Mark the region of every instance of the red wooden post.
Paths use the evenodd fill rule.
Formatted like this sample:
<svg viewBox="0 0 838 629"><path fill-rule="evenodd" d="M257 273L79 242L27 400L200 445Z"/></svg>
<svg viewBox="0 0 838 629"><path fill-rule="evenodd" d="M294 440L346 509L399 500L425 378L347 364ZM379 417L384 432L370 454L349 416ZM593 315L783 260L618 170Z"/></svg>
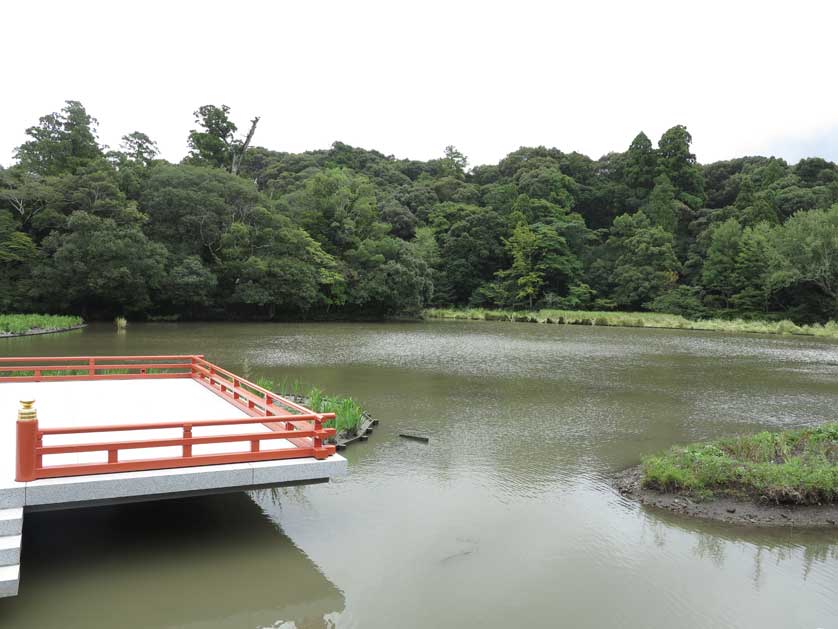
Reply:
<svg viewBox="0 0 838 629"><path fill-rule="evenodd" d="M118 450L114 449L109 449L108 452L108 463L117 463L118 461Z"/></svg>
<svg viewBox="0 0 838 629"><path fill-rule="evenodd" d="M88 375L90 376L94 376L95 374L95 359L91 357L88 361Z"/></svg>
<svg viewBox="0 0 838 629"><path fill-rule="evenodd" d="M184 425L183 430L183 439L192 439L192 425ZM183 447L182 457L192 457L192 444L184 444Z"/></svg>
<svg viewBox="0 0 838 629"><path fill-rule="evenodd" d="M36 412L33 408L34 400L21 401L21 408L18 412L17 427L16 475L15 480L19 482L31 481L36 479L36 448L38 440L38 422Z"/></svg>
<svg viewBox="0 0 838 629"><path fill-rule="evenodd" d="M43 467L43 455L39 453L36 453L36 470ZM37 432L36 447L40 449L43 445L43 434L38 430Z"/></svg>
<svg viewBox="0 0 838 629"><path fill-rule="evenodd" d="M314 456L318 459L324 459L328 457L328 453L327 449L323 447L321 432L323 430L322 421L322 416L319 415L314 419L315 435L313 439L314 449Z"/></svg>

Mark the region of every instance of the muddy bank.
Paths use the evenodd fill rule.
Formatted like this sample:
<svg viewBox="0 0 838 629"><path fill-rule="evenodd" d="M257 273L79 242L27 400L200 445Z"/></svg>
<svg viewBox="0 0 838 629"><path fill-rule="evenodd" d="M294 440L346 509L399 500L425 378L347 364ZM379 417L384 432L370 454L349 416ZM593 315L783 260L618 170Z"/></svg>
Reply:
<svg viewBox="0 0 838 629"><path fill-rule="evenodd" d="M636 500L642 504L668 510L683 515L741 525L754 526L782 526L832 528L838 528L838 505L806 506L759 503L753 500L722 496L699 502L681 494L665 493L641 487L643 475L641 466L634 466L617 474L613 480L613 485L622 495Z"/></svg>
<svg viewBox="0 0 838 629"><path fill-rule="evenodd" d="M0 338L10 338L58 333L82 329L88 324L80 324L80 325L58 328L32 328L24 332L14 333L4 332L0 332Z"/></svg>

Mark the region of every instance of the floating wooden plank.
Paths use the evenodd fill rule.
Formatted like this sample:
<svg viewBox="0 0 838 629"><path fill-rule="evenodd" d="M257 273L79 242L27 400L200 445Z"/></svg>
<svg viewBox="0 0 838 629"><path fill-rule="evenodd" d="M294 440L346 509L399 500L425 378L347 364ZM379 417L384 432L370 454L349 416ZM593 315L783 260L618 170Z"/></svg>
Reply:
<svg viewBox="0 0 838 629"><path fill-rule="evenodd" d="M421 435L412 433L400 433L400 437L411 440L413 440L425 443L429 443L430 439L428 436Z"/></svg>

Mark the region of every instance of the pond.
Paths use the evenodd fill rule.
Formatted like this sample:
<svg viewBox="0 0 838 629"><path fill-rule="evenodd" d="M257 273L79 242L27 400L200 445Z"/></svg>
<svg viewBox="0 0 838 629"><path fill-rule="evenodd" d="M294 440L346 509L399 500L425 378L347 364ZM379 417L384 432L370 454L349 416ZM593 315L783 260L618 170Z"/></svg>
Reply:
<svg viewBox="0 0 838 629"><path fill-rule="evenodd" d="M370 440L347 449L350 476L326 485L26 516L20 597L0 601L2 628L219 627L682 627L836 628L838 621L838 538L834 531L757 530L691 520L642 508L617 496L607 483L610 475L671 444L769 428L791 428L834 419L838 387L838 343L818 339L657 330L479 322L442 321L426 323L346 324L131 324L124 333L107 324L65 334L0 340L0 355L52 355L198 353L249 378L298 379L334 393L351 394L382 422ZM398 438L408 428L430 436L428 445Z"/></svg>

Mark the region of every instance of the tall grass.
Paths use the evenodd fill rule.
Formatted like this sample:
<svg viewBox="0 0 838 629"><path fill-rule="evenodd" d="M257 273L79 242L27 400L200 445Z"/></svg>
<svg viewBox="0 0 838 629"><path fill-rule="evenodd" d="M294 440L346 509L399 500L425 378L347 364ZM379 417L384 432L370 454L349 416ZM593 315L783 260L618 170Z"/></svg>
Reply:
<svg viewBox="0 0 838 629"><path fill-rule="evenodd" d="M276 382L266 378L261 378L256 381L259 386L284 396L295 398L316 413L335 413L335 420L327 421L325 425L336 428L338 435L352 435L357 434L365 413L361 406L351 397L326 395L320 388L306 385L298 380L284 379Z"/></svg>
<svg viewBox="0 0 838 629"><path fill-rule="evenodd" d="M603 326L665 328L676 329L717 331L743 333L785 334L833 338L838 338L838 322L830 321L824 324L798 325L789 320L775 321L767 321L711 318L713 319L690 320L682 316L662 313L641 312L579 311L548 309L533 311L497 310L485 309L437 309L425 309L423 316L429 319L450 319L523 322Z"/></svg>
<svg viewBox="0 0 838 629"><path fill-rule="evenodd" d="M684 492L703 498L717 492L728 494L743 494L779 503L800 504L838 503L838 423L829 423L814 428L777 432L762 432L754 435L722 439L714 442L675 447L664 453L643 459L644 486L664 491Z"/></svg>
<svg viewBox="0 0 838 629"><path fill-rule="evenodd" d="M57 330L81 325L83 321L80 317L72 316L29 314L0 314L0 335L11 335L43 330Z"/></svg>

